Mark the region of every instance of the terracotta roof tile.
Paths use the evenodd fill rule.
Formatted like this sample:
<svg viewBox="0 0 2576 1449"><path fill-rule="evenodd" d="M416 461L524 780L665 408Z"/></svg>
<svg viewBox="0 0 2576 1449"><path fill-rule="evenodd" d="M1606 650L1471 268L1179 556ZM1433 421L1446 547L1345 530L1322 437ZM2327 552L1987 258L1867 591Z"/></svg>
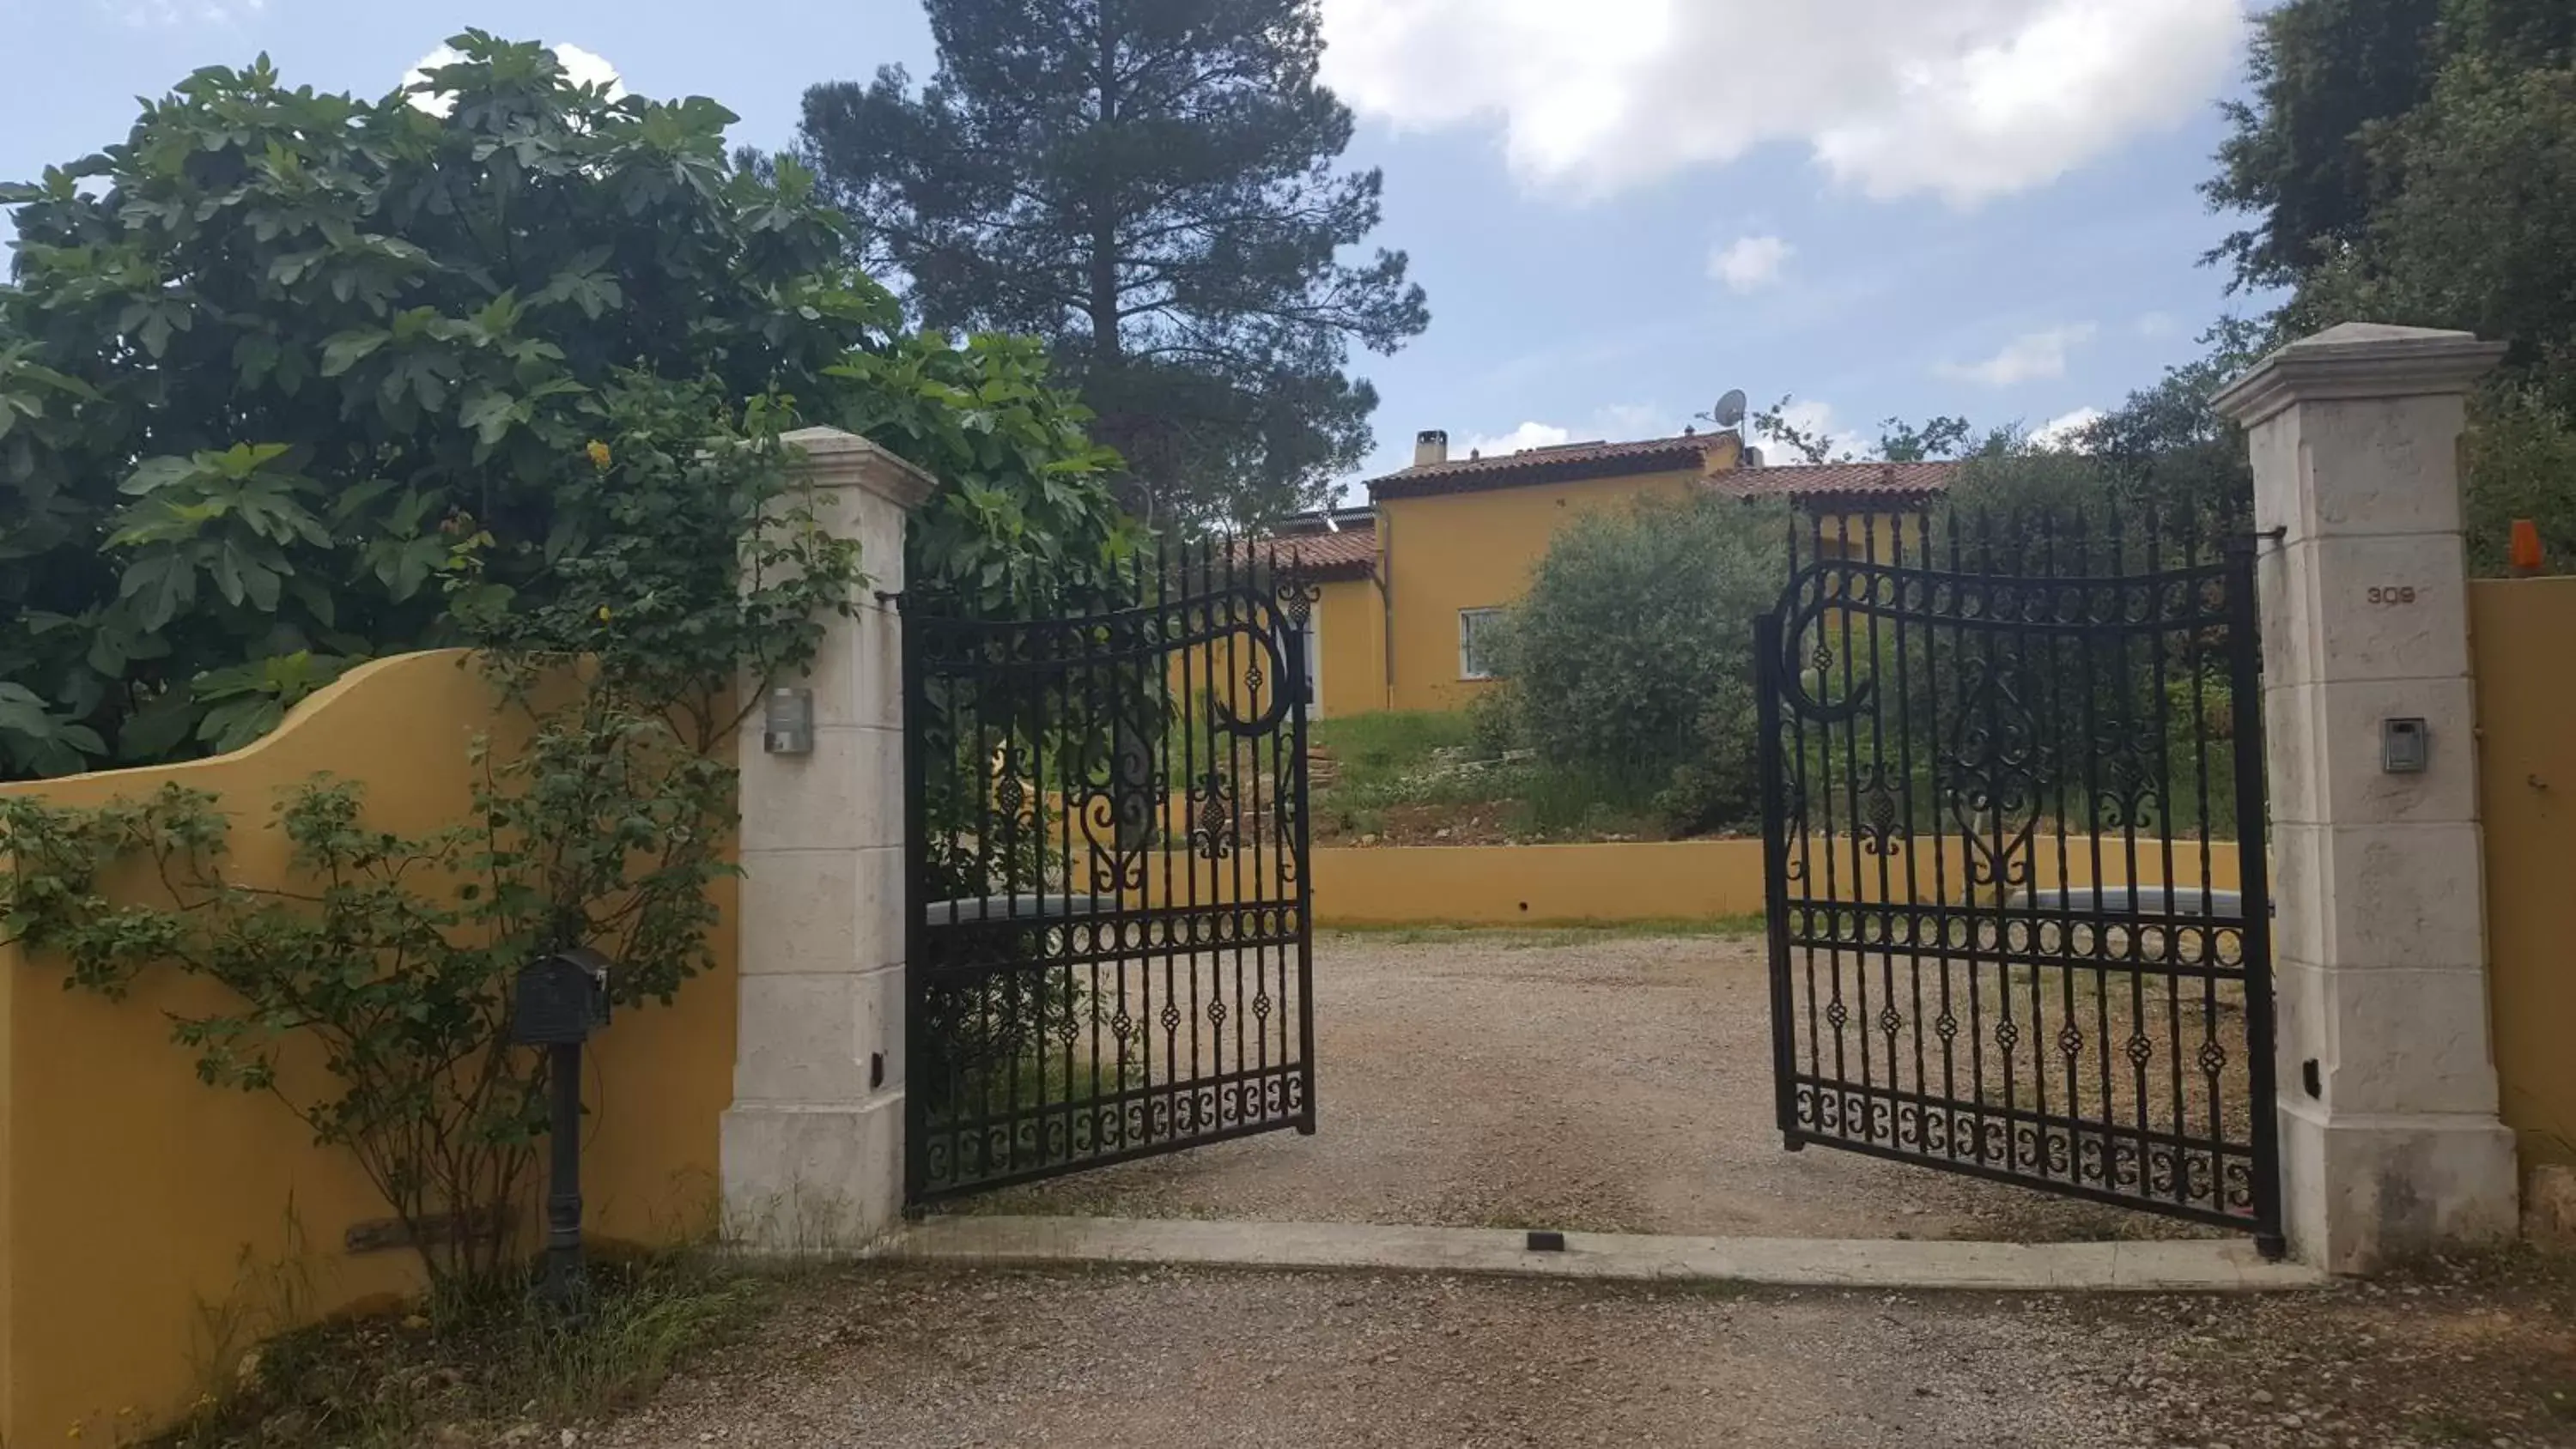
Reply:
<svg viewBox="0 0 2576 1449"><path fill-rule="evenodd" d="M1316 579L1365 578L1374 571L1377 555L1377 537L1373 519L1353 523L1347 519L1338 533L1305 528L1286 529L1261 543L1284 557L1295 556Z"/></svg>
<svg viewBox="0 0 2576 1449"><path fill-rule="evenodd" d="M1731 440L1732 434L1722 432L1621 443L1598 442L1539 449L1411 467L1367 482L1373 499L1417 497L1521 484L1628 475L1702 466L1709 450Z"/></svg>
<svg viewBox="0 0 2576 1449"><path fill-rule="evenodd" d="M1706 485L1719 492L1742 497L1794 497L1878 495L1919 498L1945 492L1955 480L1961 465L1953 461L1904 463L1866 462L1771 466L1739 469L1711 476Z"/></svg>

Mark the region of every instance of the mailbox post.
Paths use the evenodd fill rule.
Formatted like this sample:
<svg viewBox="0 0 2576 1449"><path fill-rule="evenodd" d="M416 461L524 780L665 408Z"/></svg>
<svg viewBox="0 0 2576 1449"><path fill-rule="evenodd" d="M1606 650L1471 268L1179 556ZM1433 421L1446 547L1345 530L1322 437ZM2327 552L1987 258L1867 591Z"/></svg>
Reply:
<svg viewBox="0 0 2576 1449"><path fill-rule="evenodd" d="M592 1031L609 1022L609 959L593 949L577 947L538 958L518 972L512 1036L521 1044L544 1047L549 1052L551 1111L546 1263L540 1292L558 1306L575 1306L585 1286L581 1242L583 1207L579 1183L582 1049Z"/></svg>

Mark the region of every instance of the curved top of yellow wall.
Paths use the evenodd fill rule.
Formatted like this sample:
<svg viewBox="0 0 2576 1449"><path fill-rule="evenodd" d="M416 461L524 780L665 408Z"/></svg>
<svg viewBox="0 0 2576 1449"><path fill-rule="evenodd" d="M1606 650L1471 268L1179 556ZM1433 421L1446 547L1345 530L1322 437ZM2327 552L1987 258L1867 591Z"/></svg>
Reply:
<svg viewBox="0 0 2576 1449"><path fill-rule="evenodd" d="M64 795L67 804L89 796L88 781L113 787L148 774L154 781L187 784L204 773L228 774L225 785L250 783L273 770L299 778L317 773L351 773L402 758L400 751L412 746L466 745L467 737L441 738L457 731L456 715L442 706L465 690L489 704L491 685L470 667L473 650L453 648L394 655L360 664L294 706L274 731L235 751L199 760L123 767L49 779L0 783L0 795Z"/></svg>

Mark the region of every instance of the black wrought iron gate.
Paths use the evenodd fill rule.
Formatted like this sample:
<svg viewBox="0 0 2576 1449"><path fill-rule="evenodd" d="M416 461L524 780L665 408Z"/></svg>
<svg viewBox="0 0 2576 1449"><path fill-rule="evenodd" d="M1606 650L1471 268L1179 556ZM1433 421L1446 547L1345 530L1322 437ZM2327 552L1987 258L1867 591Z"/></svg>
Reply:
<svg viewBox="0 0 2576 1449"><path fill-rule="evenodd" d="M916 590L903 599L909 912L907 1190L914 1204L1279 1128L1314 1129L1304 649L1314 595L1289 561L1214 542L1171 551L1061 599L1054 618L980 619L951 599Z"/></svg>
<svg viewBox="0 0 2576 1449"><path fill-rule="evenodd" d="M2277 1250L2279 1215L2258 645L2251 548L2115 518L1987 520L1943 514L1805 520L1778 609L1757 623L1759 721L1779 1125L1791 1150L1812 1142L2251 1231Z"/></svg>

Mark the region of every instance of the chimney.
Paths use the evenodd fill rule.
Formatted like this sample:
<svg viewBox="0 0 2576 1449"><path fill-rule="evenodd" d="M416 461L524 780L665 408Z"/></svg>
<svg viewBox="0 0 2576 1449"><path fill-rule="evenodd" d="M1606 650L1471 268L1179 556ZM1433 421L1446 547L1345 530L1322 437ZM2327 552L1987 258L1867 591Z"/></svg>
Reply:
<svg viewBox="0 0 2576 1449"><path fill-rule="evenodd" d="M1422 467L1443 464L1449 460L1449 441L1447 433L1441 430L1425 430L1417 434L1414 467Z"/></svg>

